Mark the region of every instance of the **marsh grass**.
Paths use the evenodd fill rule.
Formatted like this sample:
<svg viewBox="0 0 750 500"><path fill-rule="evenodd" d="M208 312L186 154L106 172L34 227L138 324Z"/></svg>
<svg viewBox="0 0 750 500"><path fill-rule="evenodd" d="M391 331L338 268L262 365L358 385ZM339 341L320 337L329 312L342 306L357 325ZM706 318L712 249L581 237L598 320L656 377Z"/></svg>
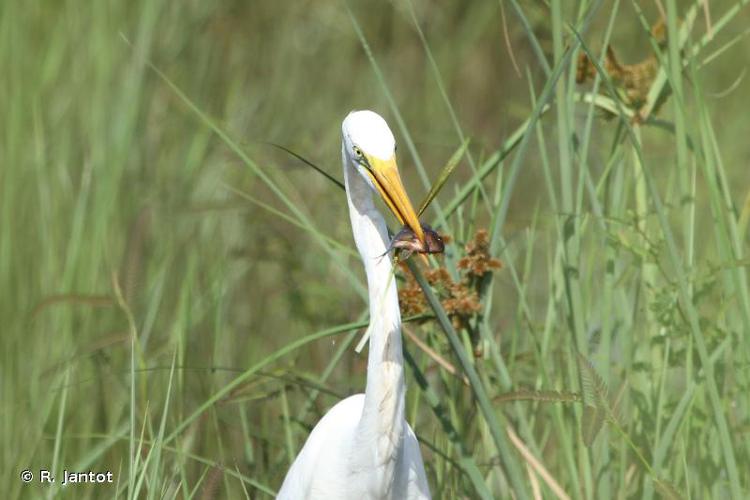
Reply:
<svg viewBox="0 0 750 500"><path fill-rule="evenodd" d="M326 2L283 6L278 2L208 4L163 2L4 2L0 7L0 79L6 92L0 103L0 277L3 353L0 368L0 460L6 498L271 498L313 425L337 400L364 388L365 358L354 350L367 323L366 286L352 242L340 188L339 123L349 109L370 107L387 115L401 144L399 159L413 201L426 200L423 219L453 239L444 256L429 262L458 282L466 246L480 229L488 229L487 249L504 266L473 281L479 309L455 324L416 258L406 262L429 307L418 316L406 317L407 416L418 434L435 498L548 498L746 498L750 492L750 288L747 281L747 226L750 216L745 71L747 2L478 2L439 6L408 0L391 4ZM605 58L608 43L625 63L655 57L659 66L640 108L627 101ZM60 487L62 470L114 472L115 484ZM22 484L19 473L50 468L59 481L53 485ZM583 53L591 63L587 84L576 85L576 65ZM663 14L667 43L653 39L650 26Z"/></svg>

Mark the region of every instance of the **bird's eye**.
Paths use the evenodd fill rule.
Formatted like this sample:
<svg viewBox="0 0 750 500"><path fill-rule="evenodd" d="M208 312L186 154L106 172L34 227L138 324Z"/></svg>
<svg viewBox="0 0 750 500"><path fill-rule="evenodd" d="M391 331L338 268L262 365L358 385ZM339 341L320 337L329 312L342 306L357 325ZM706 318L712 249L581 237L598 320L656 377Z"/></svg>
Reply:
<svg viewBox="0 0 750 500"><path fill-rule="evenodd" d="M363 157L363 153L362 152L358 147L354 146L353 149L354 153L358 159Z"/></svg>

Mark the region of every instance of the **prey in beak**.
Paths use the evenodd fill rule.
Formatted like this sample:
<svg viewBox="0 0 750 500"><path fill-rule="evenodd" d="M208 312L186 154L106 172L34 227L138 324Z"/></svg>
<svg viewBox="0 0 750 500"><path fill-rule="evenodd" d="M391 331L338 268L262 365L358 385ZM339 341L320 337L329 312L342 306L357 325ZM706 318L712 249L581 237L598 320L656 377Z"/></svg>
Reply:
<svg viewBox="0 0 750 500"><path fill-rule="evenodd" d="M404 226L393 238L387 250L381 257L387 254L392 250L400 250L399 261L407 260L413 253L426 254L433 254L442 253L445 247L444 243L440 235L427 224L421 223L425 238L424 242L420 241L413 230L408 226Z"/></svg>

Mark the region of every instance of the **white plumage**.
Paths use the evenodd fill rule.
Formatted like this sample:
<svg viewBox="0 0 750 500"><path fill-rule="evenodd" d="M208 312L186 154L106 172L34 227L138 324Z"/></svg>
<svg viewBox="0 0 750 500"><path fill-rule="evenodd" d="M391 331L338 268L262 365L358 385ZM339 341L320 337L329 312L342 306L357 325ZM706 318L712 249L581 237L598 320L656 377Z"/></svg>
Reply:
<svg viewBox="0 0 750 500"><path fill-rule="evenodd" d="M368 370L365 393L349 397L336 404L317 424L288 472L277 497L282 500L313 499L429 499L430 495L418 442L404 416L405 392L400 315L397 292L390 258L380 258L385 252L389 242L384 219L373 203L373 192L379 192L396 216L423 238L416 214L403 189L395 162L395 139L384 119L372 111L357 111L349 114L342 124L342 156L346 191L353 234L366 271L370 311Z"/></svg>

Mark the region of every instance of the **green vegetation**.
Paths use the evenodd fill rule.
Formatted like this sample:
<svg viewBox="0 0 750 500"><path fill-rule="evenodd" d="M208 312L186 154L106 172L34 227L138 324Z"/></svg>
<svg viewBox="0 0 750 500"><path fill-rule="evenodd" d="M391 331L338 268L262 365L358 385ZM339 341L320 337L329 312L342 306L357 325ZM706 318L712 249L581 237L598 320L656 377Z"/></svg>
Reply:
<svg viewBox="0 0 750 500"><path fill-rule="evenodd" d="M441 498L520 498L750 498L750 284L747 277L750 209L747 55L748 1L646 1L310 2L8 1L0 3L0 319L0 460L5 498L270 498L313 425L338 399L364 389L366 357L354 349L367 324L366 285L349 229L344 193L295 154L340 180L340 122L350 109L372 108L387 117L398 139L401 173L417 207L446 166L455 168L422 217L453 240L428 271L414 258L398 279L415 307L405 325L408 418L419 435L433 496ZM61 486L63 470L113 472L114 484ZM39 484L39 469L51 469L56 484ZM502 260L502 270L480 267L489 256ZM37 476L29 485L18 477L25 468Z"/></svg>

